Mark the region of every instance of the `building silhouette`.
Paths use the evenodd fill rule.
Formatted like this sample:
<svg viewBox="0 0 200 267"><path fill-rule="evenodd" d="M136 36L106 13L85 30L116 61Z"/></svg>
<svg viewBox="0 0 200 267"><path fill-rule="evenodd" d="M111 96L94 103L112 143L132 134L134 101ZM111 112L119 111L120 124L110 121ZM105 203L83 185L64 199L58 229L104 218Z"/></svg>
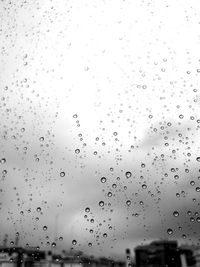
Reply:
<svg viewBox="0 0 200 267"><path fill-rule="evenodd" d="M141 246L137 246L135 249L135 254L136 266L139 267L180 267L195 266L196 261L195 260L192 249L187 247L178 247L177 241L172 241L165 240L161 241L154 241L148 245Z"/></svg>

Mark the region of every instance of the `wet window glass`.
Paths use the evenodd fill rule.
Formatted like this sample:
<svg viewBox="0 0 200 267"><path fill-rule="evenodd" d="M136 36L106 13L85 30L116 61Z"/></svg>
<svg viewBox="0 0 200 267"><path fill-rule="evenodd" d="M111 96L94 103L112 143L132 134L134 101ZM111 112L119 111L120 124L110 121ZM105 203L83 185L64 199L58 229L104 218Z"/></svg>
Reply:
<svg viewBox="0 0 200 267"><path fill-rule="evenodd" d="M75 1L69 0L20 1L0 0L0 9L0 184L0 248L17 248L36 249L41 256L48 251L53 255L79 255L87 255L97 258L114 259L134 261L137 249L145 262L160 262L160 258L146 256L145 247L152 243L152 252L159 245L153 242L168 242L173 247L175 240L179 246L196 247L200 245L199 233L200 219L200 144L199 140L200 118L200 94L199 90L200 68L199 32L200 26L200 5L198 1L114 0ZM170 258L170 262L176 261L176 255Z"/></svg>

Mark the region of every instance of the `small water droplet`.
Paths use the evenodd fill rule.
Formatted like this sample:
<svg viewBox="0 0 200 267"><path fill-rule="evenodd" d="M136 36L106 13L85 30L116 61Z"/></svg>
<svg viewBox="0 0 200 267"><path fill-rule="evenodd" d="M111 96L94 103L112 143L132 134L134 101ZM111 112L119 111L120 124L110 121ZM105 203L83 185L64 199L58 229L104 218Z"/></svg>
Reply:
<svg viewBox="0 0 200 267"><path fill-rule="evenodd" d="M179 216L179 212L178 211L174 211L173 214L174 217L178 217Z"/></svg>
<svg viewBox="0 0 200 267"><path fill-rule="evenodd" d="M6 163L6 159L4 158L3 157L0 161L1 165L2 164Z"/></svg>
<svg viewBox="0 0 200 267"><path fill-rule="evenodd" d="M90 208L88 207L86 207L85 210L85 212L88 212L86 213L90 212Z"/></svg>
<svg viewBox="0 0 200 267"><path fill-rule="evenodd" d="M200 187L196 187L195 191L196 189L196 192L200 192Z"/></svg>
<svg viewBox="0 0 200 267"><path fill-rule="evenodd" d="M125 173L126 177L126 178L130 178L132 175L133 174L129 171L128 171Z"/></svg>
<svg viewBox="0 0 200 267"><path fill-rule="evenodd" d="M61 171L63 172L60 172L60 177L64 177L65 176L65 172Z"/></svg>
<svg viewBox="0 0 200 267"><path fill-rule="evenodd" d="M37 207L37 212L40 212L41 211L41 207Z"/></svg>
<svg viewBox="0 0 200 267"><path fill-rule="evenodd" d="M168 234L171 235L173 234L173 230L170 228L168 228L167 231Z"/></svg>
<svg viewBox="0 0 200 267"><path fill-rule="evenodd" d="M76 239L75 241L74 239L72 242L73 245L76 245L77 243Z"/></svg>
<svg viewBox="0 0 200 267"><path fill-rule="evenodd" d="M107 179L104 177L102 177L101 180L102 183L105 183Z"/></svg>
<svg viewBox="0 0 200 267"><path fill-rule="evenodd" d="M54 241L51 245L52 247L56 247L56 243Z"/></svg>
<svg viewBox="0 0 200 267"><path fill-rule="evenodd" d="M129 200L127 200L126 203L127 206L130 206L131 205L131 201Z"/></svg>
<svg viewBox="0 0 200 267"><path fill-rule="evenodd" d="M100 201L99 204L99 206L103 207L104 205L104 201Z"/></svg>

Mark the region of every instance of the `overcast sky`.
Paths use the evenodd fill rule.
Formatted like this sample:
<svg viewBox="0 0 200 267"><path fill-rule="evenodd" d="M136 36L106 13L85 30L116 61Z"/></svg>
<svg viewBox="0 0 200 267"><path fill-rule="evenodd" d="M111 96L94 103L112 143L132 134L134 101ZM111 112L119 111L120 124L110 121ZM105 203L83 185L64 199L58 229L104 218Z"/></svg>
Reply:
<svg viewBox="0 0 200 267"><path fill-rule="evenodd" d="M55 250L74 248L94 255L123 255L126 247L133 249L137 245L156 239L175 239L182 243L199 244L199 233L200 157L199 141L200 109L199 79L200 75L200 4L198 0L177 0L159 1L123 0L31 1L0 1L0 43L1 137L0 146L1 152L0 209L0 235L2 243L7 232L9 243L15 240L15 235L19 232L21 245L39 246L43 249L49 249L57 237Z"/></svg>

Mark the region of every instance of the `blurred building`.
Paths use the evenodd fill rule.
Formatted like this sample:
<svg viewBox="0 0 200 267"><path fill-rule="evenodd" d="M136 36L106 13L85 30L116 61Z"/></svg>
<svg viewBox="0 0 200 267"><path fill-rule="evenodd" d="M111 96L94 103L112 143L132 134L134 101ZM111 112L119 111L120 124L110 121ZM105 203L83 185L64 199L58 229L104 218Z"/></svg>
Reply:
<svg viewBox="0 0 200 267"><path fill-rule="evenodd" d="M126 266L125 262L115 261L110 259L104 258L99 258L89 257L79 252L77 256L75 253L65 253L64 255L54 254L50 251L47 252L38 250L37 248L32 248L10 247L6 247L2 246L4 247L0 247L0 267L71 267L69 266L76 267L124 267Z"/></svg>
<svg viewBox="0 0 200 267"><path fill-rule="evenodd" d="M149 244L150 245L139 246L135 248L135 254L136 266L139 267L180 267L195 266L195 260L193 255L193 251L187 247L180 247L179 249L177 242L175 241L155 241Z"/></svg>

